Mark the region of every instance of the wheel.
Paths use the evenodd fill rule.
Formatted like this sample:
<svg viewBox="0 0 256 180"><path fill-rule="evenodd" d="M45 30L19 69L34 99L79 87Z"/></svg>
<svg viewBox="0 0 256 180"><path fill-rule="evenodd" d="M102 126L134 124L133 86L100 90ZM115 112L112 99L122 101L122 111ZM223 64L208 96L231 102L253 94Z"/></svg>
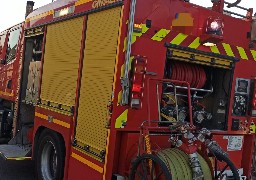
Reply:
<svg viewBox="0 0 256 180"><path fill-rule="evenodd" d="M230 169L233 175L232 177L228 176L228 178L231 178L235 180L240 180L240 176L237 169L233 163L227 156L222 153L218 152L211 152L214 154L215 158L215 162L214 175L214 179L222 179L224 177L224 173L226 169ZM224 165L220 167L218 165L218 161L222 162L226 165L224 167Z"/></svg>
<svg viewBox="0 0 256 180"><path fill-rule="evenodd" d="M64 143L62 137L58 134L48 129L43 131L38 140L35 155L36 170L37 174L37 179L42 180L62 180L63 178L64 167L65 159L65 148Z"/></svg>
<svg viewBox="0 0 256 180"><path fill-rule="evenodd" d="M154 155L150 154L144 154L144 155L137 157L133 163L132 161L132 165L130 173L129 180L171 180L171 176L166 166L161 159Z"/></svg>

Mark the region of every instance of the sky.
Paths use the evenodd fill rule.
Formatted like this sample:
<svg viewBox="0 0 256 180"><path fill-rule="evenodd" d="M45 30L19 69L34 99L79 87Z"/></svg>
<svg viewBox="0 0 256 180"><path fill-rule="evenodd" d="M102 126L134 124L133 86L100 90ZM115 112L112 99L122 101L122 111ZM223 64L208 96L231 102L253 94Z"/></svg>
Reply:
<svg viewBox="0 0 256 180"><path fill-rule="evenodd" d="M0 20L0 32L12 26L21 22L25 20L26 4L27 0L1 0L0 3L1 3ZM52 0L32 0L36 3L35 4L34 8L37 8L52 2Z"/></svg>
<svg viewBox="0 0 256 180"><path fill-rule="evenodd" d="M0 32L10 27L23 21L24 21L26 5L27 0L2 0L1 2L0 21ZM254 0L242 0L242 1L239 5L247 8L252 7L254 7L254 13L256 10L256 1ZM207 7L209 7L212 5L211 0L190 0L190 2ZM34 8L37 8L52 2L52 0L34 0L35 4ZM230 10L235 11L241 13L245 15L246 13L245 11L241 11L236 9L227 9ZM226 1L230 2L234 2L237 0L226 0Z"/></svg>

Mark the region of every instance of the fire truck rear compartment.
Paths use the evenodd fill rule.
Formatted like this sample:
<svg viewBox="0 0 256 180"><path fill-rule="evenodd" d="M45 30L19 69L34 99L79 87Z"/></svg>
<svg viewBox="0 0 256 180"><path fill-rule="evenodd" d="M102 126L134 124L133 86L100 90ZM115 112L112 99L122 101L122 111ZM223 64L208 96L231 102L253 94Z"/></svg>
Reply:
<svg viewBox="0 0 256 180"><path fill-rule="evenodd" d="M227 125L228 99L230 96L231 85L233 72L232 63L224 60L216 64L215 57L210 57L210 55L205 54L205 60L204 55L200 55L196 52L189 52L177 50L167 50L167 56L165 70L165 79L168 79L188 82L190 85L190 89L192 100L192 115L193 123L199 126L214 130L227 130ZM178 121L189 121L187 85L184 83L175 83L176 87L176 94L178 109ZM161 120L168 121L168 116L172 116L176 118L177 113L174 106L174 92L164 85L163 88L163 93L162 97L164 101L164 105L161 106ZM213 60L208 61L209 58Z"/></svg>

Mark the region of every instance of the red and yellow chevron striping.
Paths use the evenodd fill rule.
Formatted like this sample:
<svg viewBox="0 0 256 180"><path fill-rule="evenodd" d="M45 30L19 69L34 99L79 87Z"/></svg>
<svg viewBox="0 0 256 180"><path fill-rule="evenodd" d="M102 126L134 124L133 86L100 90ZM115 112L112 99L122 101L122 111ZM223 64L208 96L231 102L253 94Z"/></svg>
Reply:
<svg viewBox="0 0 256 180"><path fill-rule="evenodd" d="M146 24L140 24L140 27L143 27L141 33L134 32L133 35L133 39L132 43L135 43L139 38L143 37L147 37L147 38L151 36L151 40L159 42L168 42L172 44L178 45L191 48L196 49L200 48L201 44L200 43L200 38L195 36L188 35L181 33L180 33L166 29L161 29L156 32L152 32L150 29L146 28ZM252 60L256 61L256 50L252 50L238 46L233 45L226 43L220 43L216 45L218 46L209 47L209 51L214 53L226 55L233 57L236 57L240 59L247 60Z"/></svg>

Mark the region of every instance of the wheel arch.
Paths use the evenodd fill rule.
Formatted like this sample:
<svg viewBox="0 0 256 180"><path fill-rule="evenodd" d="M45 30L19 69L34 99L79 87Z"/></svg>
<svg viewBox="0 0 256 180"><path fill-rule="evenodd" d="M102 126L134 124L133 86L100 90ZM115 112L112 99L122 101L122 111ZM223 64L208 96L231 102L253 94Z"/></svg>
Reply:
<svg viewBox="0 0 256 180"><path fill-rule="evenodd" d="M45 131L50 131L56 134L61 139L63 144L65 147L65 155L66 153L66 149L67 149L66 145L65 140L62 134L58 132L48 128L44 126L39 126L41 127L38 127L35 133L33 142L33 160L34 158L34 153L35 155L38 149L37 144L38 146L38 141L41 134Z"/></svg>

